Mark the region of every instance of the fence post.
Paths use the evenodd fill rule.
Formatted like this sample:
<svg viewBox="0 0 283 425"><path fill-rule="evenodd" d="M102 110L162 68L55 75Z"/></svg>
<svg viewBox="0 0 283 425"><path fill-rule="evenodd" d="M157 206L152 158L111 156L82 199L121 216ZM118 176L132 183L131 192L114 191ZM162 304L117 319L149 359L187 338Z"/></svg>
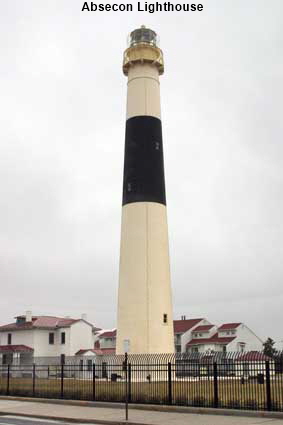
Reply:
<svg viewBox="0 0 283 425"><path fill-rule="evenodd" d="M125 356L125 361L124 359L125 368L125 416L126 422L128 419L128 355L126 351Z"/></svg>
<svg viewBox="0 0 283 425"><path fill-rule="evenodd" d="M214 362L213 364L213 368L214 386L214 407L217 408L218 408L219 403L218 396L218 375L217 366L217 362Z"/></svg>
<svg viewBox="0 0 283 425"><path fill-rule="evenodd" d="M168 404L171 405L172 403L172 367L171 362L168 362Z"/></svg>
<svg viewBox="0 0 283 425"><path fill-rule="evenodd" d="M94 402L95 401L96 393L95 395L96 387L96 378L95 374L96 372L95 363L93 363L93 398L92 396Z"/></svg>
<svg viewBox="0 0 283 425"><path fill-rule="evenodd" d="M10 364L8 364L7 367L7 388L6 392L8 396L10 393Z"/></svg>
<svg viewBox="0 0 283 425"><path fill-rule="evenodd" d="M271 411L272 406L271 399L271 392L270 375L270 362L268 361L265 362L266 368L266 394L267 410L270 411Z"/></svg>
<svg viewBox="0 0 283 425"><path fill-rule="evenodd" d="M61 364L61 393L60 395L62 399L64 396L64 364Z"/></svg>
<svg viewBox="0 0 283 425"><path fill-rule="evenodd" d="M32 394L34 398L35 395L35 364L33 364L32 380Z"/></svg>
<svg viewBox="0 0 283 425"><path fill-rule="evenodd" d="M128 363L128 402L131 403L131 363Z"/></svg>

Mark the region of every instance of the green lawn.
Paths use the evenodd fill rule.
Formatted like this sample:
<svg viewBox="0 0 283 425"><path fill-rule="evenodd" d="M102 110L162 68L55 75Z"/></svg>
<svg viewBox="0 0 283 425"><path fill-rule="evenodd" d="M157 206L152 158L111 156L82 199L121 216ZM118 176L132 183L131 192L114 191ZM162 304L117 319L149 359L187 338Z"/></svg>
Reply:
<svg viewBox="0 0 283 425"><path fill-rule="evenodd" d="M266 386L259 384L255 381L246 382L242 385L240 380L228 379L218 381L218 392L219 406L228 407L258 409L264 409L266 405ZM172 383L172 396L173 404L188 405L213 406L214 394L214 384L212 380L189 381L186 379ZM131 398L133 402L156 403L166 404L168 400L168 382L131 382ZM89 400L93 400L93 382L90 380L82 380L65 378L63 390L64 394L64 398ZM125 382L116 382L97 380L95 384L95 400L123 401L125 396ZM35 396L55 398L59 398L61 394L61 382L60 378L41 379L37 378L35 381ZM10 395L33 396L33 383L31 378L10 378ZM283 410L283 380L271 380L271 397L274 409L279 410ZM3 376L0 380L0 393L5 395L7 387L7 379Z"/></svg>

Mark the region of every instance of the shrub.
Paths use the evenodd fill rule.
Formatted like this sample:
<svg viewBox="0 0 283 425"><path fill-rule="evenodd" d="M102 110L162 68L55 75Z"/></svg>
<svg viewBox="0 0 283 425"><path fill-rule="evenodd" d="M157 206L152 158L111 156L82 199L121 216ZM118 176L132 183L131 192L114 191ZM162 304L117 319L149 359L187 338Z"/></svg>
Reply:
<svg viewBox="0 0 283 425"><path fill-rule="evenodd" d="M258 410L258 402L256 400L252 399L247 399L249 400L245 400L244 405L247 409L254 410Z"/></svg>
<svg viewBox="0 0 283 425"><path fill-rule="evenodd" d="M195 397L194 397L192 401L193 406L199 406L197 407L201 406L200 407L206 406L208 402L206 398L199 396Z"/></svg>
<svg viewBox="0 0 283 425"><path fill-rule="evenodd" d="M232 400L228 400L225 404L225 405L227 408L236 409L240 409L241 407L241 402L237 399L230 399Z"/></svg>
<svg viewBox="0 0 283 425"><path fill-rule="evenodd" d="M188 398L184 395L179 395L175 397L174 402L175 405L183 406L187 406L188 404Z"/></svg>
<svg viewBox="0 0 283 425"><path fill-rule="evenodd" d="M272 404L271 410L274 411L282 411L282 408L281 403L280 403L277 401L273 401Z"/></svg>

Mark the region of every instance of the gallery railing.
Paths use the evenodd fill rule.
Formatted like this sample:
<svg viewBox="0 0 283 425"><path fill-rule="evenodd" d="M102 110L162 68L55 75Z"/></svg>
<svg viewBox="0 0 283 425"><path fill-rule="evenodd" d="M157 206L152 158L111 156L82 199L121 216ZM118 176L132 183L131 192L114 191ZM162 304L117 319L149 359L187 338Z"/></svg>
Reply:
<svg viewBox="0 0 283 425"><path fill-rule="evenodd" d="M123 356L83 356L66 358L64 364L60 364L60 358L33 358L33 364L21 364L19 357L18 364L0 365L0 395L7 395L101 401L124 402L127 395L129 403L157 404L208 407L242 409L283 411L283 352L270 357L258 352L230 353L209 353L201 354L197 353L168 355L129 355L127 359Z"/></svg>

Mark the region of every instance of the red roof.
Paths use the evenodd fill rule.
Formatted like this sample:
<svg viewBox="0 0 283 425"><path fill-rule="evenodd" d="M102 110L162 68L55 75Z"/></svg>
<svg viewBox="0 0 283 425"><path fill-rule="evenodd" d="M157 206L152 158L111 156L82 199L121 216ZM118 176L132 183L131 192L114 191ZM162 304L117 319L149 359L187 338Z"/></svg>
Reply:
<svg viewBox="0 0 283 425"><path fill-rule="evenodd" d="M218 330L229 330L234 329L241 325L241 323L226 323L228 324L224 324L219 327Z"/></svg>
<svg viewBox="0 0 283 425"><path fill-rule="evenodd" d="M187 346L195 345L212 344L224 344L226 345L233 341L236 337L219 337L218 332L211 337L209 338L197 338L193 339L189 342L188 342Z"/></svg>
<svg viewBox="0 0 283 425"><path fill-rule="evenodd" d="M263 353L256 351L250 351L239 356L236 360L239 361L266 361L271 360L271 358Z"/></svg>
<svg viewBox="0 0 283 425"><path fill-rule="evenodd" d="M72 324L77 322L82 319L63 318L51 316L38 316L36 317L32 317L32 322L13 323L2 326L0 326L0 331L19 330L25 330L37 328L43 328L52 329L64 327L68 327Z"/></svg>
<svg viewBox="0 0 283 425"><path fill-rule="evenodd" d="M33 348L30 347L25 345L0 345L0 352L32 352L34 351Z"/></svg>
<svg viewBox="0 0 283 425"><path fill-rule="evenodd" d="M104 355L112 355L116 353L116 348L104 348L100 349Z"/></svg>
<svg viewBox="0 0 283 425"><path fill-rule="evenodd" d="M92 352L93 354L100 355L111 355L115 354L116 351L115 348L111 349L106 349L106 348L104 349L82 349L75 353L75 355L82 355L88 352Z"/></svg>
<svg viewBox="0 0 283 425"><path fill-rule="evenodd" d="M82 349L80 350L74 354L77 355L82 355L86 353L87 352L92 352L92 353L97 355L101 355L103 354L101 350L93 349Z"/></svg>
<svg viewBox="0 0 283 425"><path fill-rule="evenodd" d="M203 320L201 317L200 319L196 319L180 320L174 320L173 323L174 329L174 333L183 333L189 330Z"/></svg>
<svg viewBox="0 0 283 425"><path fill-rule="evenodd" d="M203 331L208 331L216 325L201 325L197 327L192 331L196 332Z"/></svg>
<svg viewBox="0 0 283 425"><path fill-rule="evenodd" d="M115 329L112 331L106 331L99 335L99 338L112 338L116 337L117 330Z"/></svg>

